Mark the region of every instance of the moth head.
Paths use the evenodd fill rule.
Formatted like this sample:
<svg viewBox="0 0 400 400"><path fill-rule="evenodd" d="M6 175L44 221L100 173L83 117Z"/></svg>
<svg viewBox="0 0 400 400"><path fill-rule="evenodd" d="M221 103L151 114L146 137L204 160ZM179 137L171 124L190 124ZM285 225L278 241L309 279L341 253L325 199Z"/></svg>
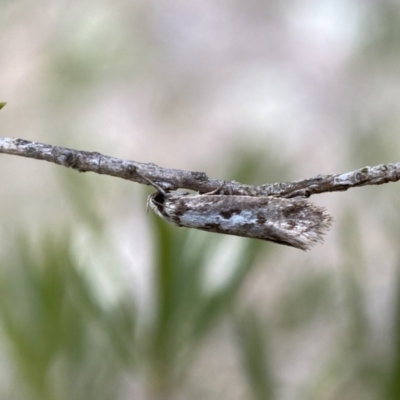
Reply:
<svg viewBox="0 0 400 400"><path fill-rule="evenodd" d="M158 207L162 207L163 204L165 200L165 194L161 192L157 191L157 192L150 194L147 199L146 209L148 213L149 207L150 206L153 210L157 211Z"/></svg>
<svg viewBox="0 0 400 400"><path fill-rule="evenodd" d="M159 191L157 191L149 196L149 200L147 200L156 204L161 205L164 203L165 199L165 193L163 193Z"/></svg>

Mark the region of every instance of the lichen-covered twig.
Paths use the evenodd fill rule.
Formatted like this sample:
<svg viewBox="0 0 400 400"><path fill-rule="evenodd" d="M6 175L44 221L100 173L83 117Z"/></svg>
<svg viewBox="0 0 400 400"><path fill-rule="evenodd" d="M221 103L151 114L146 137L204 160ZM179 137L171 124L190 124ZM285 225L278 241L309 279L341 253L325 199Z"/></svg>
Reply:
<svg viewBox="0 0 400 400"><path fill-rule="evenodd" d="M227 182L220 180L208 178L206 173L164 168L151 163L141 163L108 156L95 152L88 152L71 149L14 138L0 138L0 153L22 156L52 162L67 167L75 169L80 172L93 172L113 176L143 184L150 184L141 175L158 184L166 190L174 190L180 188L193 190L202 193L206 193L216 191L220 194L256 196L265 196L269 195L288 198L297 197L305 198L315 194L337 191L344 191L350 188L361 186L383 184L400 180L400 163L380 165L372 167L365 167L358 170L341 174L318 175L312 178L293 182L266 184L259 186L246 185L233 181Z"/></svg>

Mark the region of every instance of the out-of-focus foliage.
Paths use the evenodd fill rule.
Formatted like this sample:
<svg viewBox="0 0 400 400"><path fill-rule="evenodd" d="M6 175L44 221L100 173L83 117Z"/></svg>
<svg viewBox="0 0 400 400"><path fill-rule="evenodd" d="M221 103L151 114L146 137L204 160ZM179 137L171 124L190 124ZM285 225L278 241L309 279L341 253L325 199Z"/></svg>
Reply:
<svg viewBox="0 0 400 400"><path fill-rule="evenodd" d="M16 372L16 380L20 382L19 387L25 390L29 399L113 399L120 383L120 373L122 366L132 365L134 329L135 323L133 303L127 297L111 307L100 302L94 296L90 285L74 255L70 235L66 234L52 235L48 234L33 247L26 237L16 238L14 247L9 249L9 255L1 261L0 288L0 303L1 331L9 349L8 355L10 367Z"/></svg>
<svg viewBox="0 0 400 400"><path fill-rule="evenodd" d="M246 376L248 380L248 384L250 395L247 397L257 400L268 400L274 398L274 391L276 391L272 370L273 366L268 364L272 361L268 355L267 347L268 343L268 328L266 324L262 324L254 314L252 310L250 310L241 316L236 320L239 346L242 353L242 362L243 372Z"/></svg>

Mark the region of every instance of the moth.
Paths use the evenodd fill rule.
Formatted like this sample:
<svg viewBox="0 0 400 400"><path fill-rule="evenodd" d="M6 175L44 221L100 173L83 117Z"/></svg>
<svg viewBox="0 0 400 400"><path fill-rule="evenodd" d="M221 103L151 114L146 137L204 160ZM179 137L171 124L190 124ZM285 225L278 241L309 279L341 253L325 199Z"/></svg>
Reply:
<svg viewBox="0 0 400 400"><path fill-rule="evenodd" d="M149 196L148 203L155 213L168 222L175 225L211 232L259 239L294 247L303 250L307 250L317 242L323 242L323 235L328 231L333 218L322 208L302 199L290 199L267 196L260 197L229 195L218 195L213 192L204 194L192 194L178 191L168 192L147 178L139 174L144 179L150 183L157 191Z"/></svg>

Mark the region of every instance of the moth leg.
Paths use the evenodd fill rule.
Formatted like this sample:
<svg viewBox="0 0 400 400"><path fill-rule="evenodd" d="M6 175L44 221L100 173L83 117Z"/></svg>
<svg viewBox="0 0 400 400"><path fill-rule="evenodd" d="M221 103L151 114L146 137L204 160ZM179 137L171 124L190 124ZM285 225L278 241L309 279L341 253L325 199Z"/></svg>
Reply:
<svg viewBox="0 0 400 400"><path fill-rule="evenodd" d="M150 204L150 200L151 196L150 194L147 198L146 205L146 212L148 215Z"/></svg>
<svg viewBox="0 0 400 400"><path fill-rule="evenodd" d="M221 190L225 184L224 182L221 186L214 190L213 191L201 194L202 195L211 195L215 194L219 192L219 190ZM198 194L200 194L199 192Z"/></svg>

